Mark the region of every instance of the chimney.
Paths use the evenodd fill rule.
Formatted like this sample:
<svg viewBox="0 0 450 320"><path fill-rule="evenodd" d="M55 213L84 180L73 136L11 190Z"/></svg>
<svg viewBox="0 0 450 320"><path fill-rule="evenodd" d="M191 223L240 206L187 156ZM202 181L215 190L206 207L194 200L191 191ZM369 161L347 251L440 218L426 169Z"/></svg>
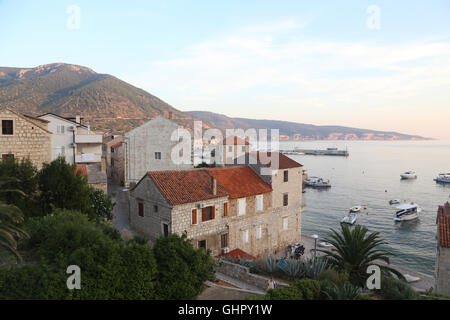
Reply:
<svg viewBox="0 0 450 320"><path fill-rule="evenodd" d="M168 119L173 120L173 112L171 111L169 111Z"/></svg>
<svg viewBox="0 0 450 320"><path fill-rule="evenodd" d="M217 195L217 181L215 176L213 174L211 177L211 181L212 193L213 195Z"/></svg>
<svg viewBox="0 0 450 320"><path fill-rule="evenodd" d="M77 115L76 117L76 121L75 122L79 124L81 123L81 116Z"/></svg>

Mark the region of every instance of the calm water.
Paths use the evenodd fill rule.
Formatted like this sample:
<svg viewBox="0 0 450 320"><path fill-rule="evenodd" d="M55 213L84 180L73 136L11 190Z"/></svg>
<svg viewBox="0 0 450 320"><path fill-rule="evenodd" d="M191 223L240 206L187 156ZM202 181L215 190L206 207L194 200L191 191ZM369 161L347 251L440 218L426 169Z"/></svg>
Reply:
<svg viewBox="0 0 450 320"><path fill-rule="evenodd" d="M450 172L450 142L437 141L425 142L338 141L317 141L313 142L280 142L280 149L296 147L307 149L323 149L330 147L347 148L350 153L349 157L289 155L295 160L303 164L309 176L317 176L330 179L332 186L329 190L322 190L307 188L303 195L306 208L302 217L302 232L306 235L317 234L321 237L327 236L330 228L340 228L339 222L353 205L367 205L368 209L360 213L357 222L372 231L380 232L382 238L389 242L389 249L397 255L391 261L398 265L432 275L434 271L434 263L436 248L436 216L438 206L449 200L450 186L437 184L432 180L441 172ZM395 223L393 217L396 209L387 202L391 199L397 199L417 202L423 209L419 220L409 222ZM399 174L409 170L415 170L419 178L412 180L401 180Z"/></svg>

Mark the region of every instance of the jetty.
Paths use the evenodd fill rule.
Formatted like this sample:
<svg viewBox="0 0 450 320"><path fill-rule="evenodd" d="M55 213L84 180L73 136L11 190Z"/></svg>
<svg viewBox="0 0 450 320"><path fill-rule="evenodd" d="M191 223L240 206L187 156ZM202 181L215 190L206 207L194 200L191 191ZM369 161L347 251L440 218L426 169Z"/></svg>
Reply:
<svg viewBox="0 0 450 320"><path fill-rule="evenodd" d="M293 150L282 150L281 153L283 154L290 155L288 154L295 155L302 155L300 154L309 155L317 155L336 156L344 156L348 158L349 154L348 150L338 150L337 148L317 149L304 149L296 148Z"/></svg>

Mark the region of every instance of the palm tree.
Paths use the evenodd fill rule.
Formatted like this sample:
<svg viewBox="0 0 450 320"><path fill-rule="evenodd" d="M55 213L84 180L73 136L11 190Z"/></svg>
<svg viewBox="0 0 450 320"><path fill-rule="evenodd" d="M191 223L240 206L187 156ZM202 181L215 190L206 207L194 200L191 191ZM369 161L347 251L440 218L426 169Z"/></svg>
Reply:
<svg viewBox="0 0 450 320"><path fill-rule="evenodd" d="M28 238L29 236L26 232L17 226L18 225L23 222L23 213L17 206L13 205L0 201L0 247L4 248L11 253L16 257L18 261L22 261L21 257L17 250L17 238ZM22 191L14 189L5 189L4 186L17 179L0 177L0 195L8 192L12 192L24 195Z"/></svg>
<svg viewBox="0 0 450 320"><path fill-rule="evenodd" d="M378 263L382 261L388 264L390 263L389 257L394 255L386 250L379 249L379 246L388 243L378 237L380 233L376 232L366 235L369 229L359 226L355 226L351 231L347 224L342 224L340 234L335 230L331 230L329 237L324 240L334 246L332 251L318 249L317 251L323 252L333 267L339 270L348 272L350 281L363 287L368 276L367 269L370 265L375 265L379 266L381 271L387 275L394 274L401 279L404 279L403 275L396 270L384 265Z"/></svg>

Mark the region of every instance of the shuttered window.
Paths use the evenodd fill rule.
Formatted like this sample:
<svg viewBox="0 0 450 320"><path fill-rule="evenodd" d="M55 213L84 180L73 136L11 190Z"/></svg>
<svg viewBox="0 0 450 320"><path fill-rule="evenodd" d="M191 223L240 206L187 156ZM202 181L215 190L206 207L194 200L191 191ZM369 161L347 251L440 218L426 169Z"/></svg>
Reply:
<svg viewBox="0 0 450 320"><path fill-rule="evenodd" d="M249 237L249 230L243 230L242 233L242 242L244 243L248 243Z"/></svg>
<svg viewBox="0 0 450 320"><path fill-rule="evenodd" d="M255 231L255 235L256 239L260 239L262 235L262 228L261 226L257 226Z"/></svg>
<svg viewBox="0 0 450 320"><path fill-rule="evenodd" d="M262 211L263 209L263 195L257 195L256 198L256 211Z"/></svg>
<svg viewBox="0 0 450 320"><path fill-rule="evenodd" d="M213 220L215 217L215 206L210 206L202 209L202 222Z"/></svg>
<svg viewBox="0 0 450 320"><path fill-rule="evenodd" d="M224 216L227 217L228 215L228 203L224 203Z"/></svg>
<svg viewBox="0 0 450 320"><path fill-rule="evenodd" d="M142 217L144 217L144 205L141 201L138 205L139 216Z"/></svg>
<svg viewBox="0 0 450 320"><path fill-rule="evenodd" d="M242 199L238 199L238 215L244 215L246 212L246 198L240 198Z"/></svg>
<svg viewBox="0 0 450 320"><path fill-rule="evenodd" d="M195 225L197 224L197 209L193 209L192 212L192 224Z"/></svg>

